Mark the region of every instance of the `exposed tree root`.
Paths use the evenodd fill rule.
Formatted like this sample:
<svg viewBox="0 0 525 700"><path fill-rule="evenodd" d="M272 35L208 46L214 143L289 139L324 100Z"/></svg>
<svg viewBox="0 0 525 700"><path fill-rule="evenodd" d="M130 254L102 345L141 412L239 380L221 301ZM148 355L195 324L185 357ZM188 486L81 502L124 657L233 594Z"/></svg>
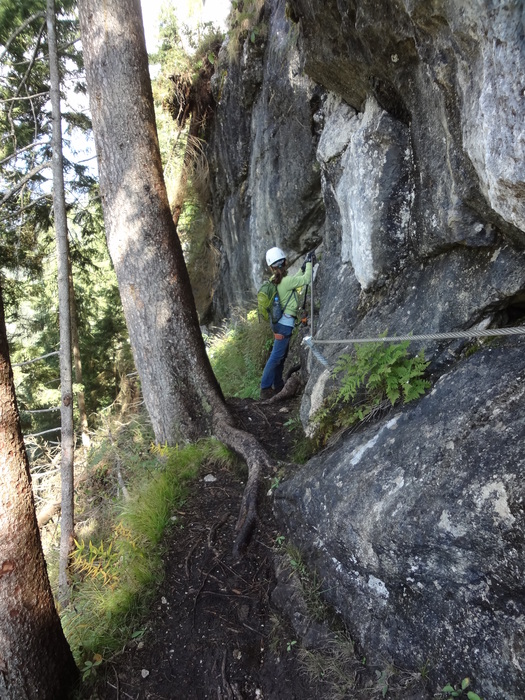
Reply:
<svg viewBox="0 0 525 700"><path fill-rule="evenodd" d="M267 452L253 436L232 426L226 414L216 420L215 427L215 436L242 457L248 466L248 476L242 499L236 526L236 538L234 543L233 552L235 557L241 556L250 539L257 520L257 503L259 483L263 469L271 470L273 463Z"/></svg>
<svg viewBox="0 0 525 700"><path fill-rule="evenodd" d="M281 391L270 398L260 403L273 404L286 400L295 396L302 388L302 380L300 374L295 373L288 380Z"/></svg>

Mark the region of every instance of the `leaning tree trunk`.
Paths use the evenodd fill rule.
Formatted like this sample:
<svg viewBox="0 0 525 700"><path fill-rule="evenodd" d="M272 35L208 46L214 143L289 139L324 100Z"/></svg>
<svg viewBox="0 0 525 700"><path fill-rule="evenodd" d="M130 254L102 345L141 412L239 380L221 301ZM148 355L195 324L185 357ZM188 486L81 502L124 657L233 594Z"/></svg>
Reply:
<svg viewBox="0 0 525 700"><path fill-rule="evenodd" d="M9 356L0 289L0 697L19 700L65 700L76 678L77 670L70 650L62 631L48 579L36 518L28 462L20 426Z"/></svg>
<svg viewBox="0 0 525 700"><path fill-rule="evenodd" d="M209 361L200 329L188 275L169 205L163 176L139 0L79 0L81 32L100 176L100 187L108 246L116 274L136 365L140 376L145 403L152 422L157 442L171 445L213 434L245 457L250 471L237 526L236 551L245 542L256 519L255 507L260 472L271 463L265 452L252 437L234 428Z"/></svg>
<svg viewBox="0 0 525 700"><path fill-rule="evenodd" d="M100 176L100 187L108 246L117 277L123 308L144 397L157 441L173 445L180 441L198 438L211 432L213 413L210 406L210 397L220 401L221 394L207 358L181 247L172 219L164 181L157 135L139 0L118 0L108 3L97 0L82 0L79 4L83 47Z"/></svg>
<svg viewBox="0 0 525 700"><path fill-rule="evenodd" d="M64 190L60 97L60 84L55 23L55 0L47 0L47 21L50 73L50 86L53 126L52 146L53 198L55 226L57 247L60 347L61 420L61 530L59 572L59 600L63 606L68 603L70 594L67 575L69 556L73 547L74 525L74 444L72 378L70 302L69 295L69 253L66 210Z"/></svg>

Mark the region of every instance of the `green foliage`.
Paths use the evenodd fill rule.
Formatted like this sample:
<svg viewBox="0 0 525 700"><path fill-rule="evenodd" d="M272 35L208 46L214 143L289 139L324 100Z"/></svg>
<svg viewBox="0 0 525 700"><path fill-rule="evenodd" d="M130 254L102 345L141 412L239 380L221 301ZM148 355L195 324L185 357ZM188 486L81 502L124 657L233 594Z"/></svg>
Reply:
<svg viewBox="0 0 525 700"><path fill-rule="evenodd" d="M92 659L85 660L84 664L81 669L82 676L82 680L85 681L92 676L96 676L96 668L101 665L103 661L103 657L99 654L94 654Z"/></svg>
<svg viewBox="0 0 525 700"><path fill-rule="evenodd" d="M248 39L254 45L259 39L264 40L267 34L267 27L263 19L264 0L232 0L228 24L228 34L229 38L228 47L228 54L231 63L238 60L243 42Z"/></svg>
<svg viewBox="0 0 525 700"><path fill-rule="evenodd" d="M398 344L371 343L356 345L354 356L345 354L340 357L334 370L334 374L342 374L342 382L337 396L339 401L348 402L353 400L360 389L365 389L369 401L375 406L387 398L393 406L402 396L404 404L417 398L430 386L428 381L422 379L422 375L428 364L422 351L416 357L409 357L407 352L409 340ZM364 417L363 409L359 409L360 419Z"/></svg>
<svg viewBox="0 0 525 700"><path fill-rule="evenodd" d="M314 422L317 426L318 442L324 443L334 429L348 427L373 415L378 411L401 400L406 403L420 397L431 384L423 376L428 363L422 351L415 356L409 356L408 351L409 340L401 343L387 345L381 342L362 344L356 344L354 354L345 354L340 357L333 371L333 377L340 377L339 387L327 399L314 418Z"/></svg>
<svg viewBox="0 0 525 700"><path fill-rule="evenodd" d="M321 582L316 572L308 569L305 561L300 550L294 545L290 543L284 544L284 539L281 544L284 548L291 571L296 577L301 587L302 594L308 610L308 614L310 618L318 622L328 621L333 624L335 620L332 612L322 600Z"/></svg>
<svg viewBox="0 0 525 700"><path fill-rule="evenodd" d="M305 464L316 452L319 446L319 442L316 440L306 436L304 434L295 441L291 456L291 460L296 464Z"/></svg>
<svg viewBox="0 0 525 700"><path fill-rule="evenodd" d="M89 540L80 537L71 561L74 583L72 604L62 612L63 627L75 657L85 677L92 675L98 662L131 639L142 635L144 631L136 626L149 605L163 574L162 539L167 528L176 526L175 513L187 496L190 485L204 463L231 465L232 456L223 445L211 440L181 448L151 447L145 452L150 434L149 425L134 422L117 432L108 446L107 441L93 449L91 461L93 477L86 488L89 503L100 497L104 505L104 521L85 525L90 534ZM112 470L108 459L119 444L119 459L129 484L129 498L112 501L108 498L109 477Z"/></svg>
<svg viewBox="0 0 525 700"><path fill-rule="evenodd" d="M153 91L159 140L169 201L178 218L177 231L181 241L198 313L202 319L209 309L218 256L213 244L213 229L209 206L209 169L203 146L207 133L209 121L215 105L211 90L211 81L223 36L210 22L193 29L179 27L175 10L164 10L161 22L159 51L150 59L158 65L158 73L153 83Z"/></svg>
<svg viewBox="0 0 525 700"><path fill-rule="evenodd" d="M2 48L0 52L0 130L2 134L0 150L0 178L3 216L0 225L0 269L13 363L24 362L57 350L59 340L57 298L55 238L52 225L52 197L49 179L51 127L49 92L49 67L45 0L5 0L0 6L0 33ZM83 387L87 397L87 409L89 414L116 399L120 380L114 351L107 346L117 343L125 360L118 365L126 372L133 368L114 280L105 246L94 178L84 165L67 160L75 157L72 147L84 142L90 123L77 104L71 108L66 104L72 95L84 92L82 57L78 38L79 30L74 0L59 0L56 4L56 23L63 96L63 139L65 151L65 175L72 272L76 292L79 336L84 365ZM56 408L60 403L58 355L15 369L15 379L24 432L38 432L54 429L58 424ZM98 334L104 318L112 320L114 333Z"/></svg>
<svg viewBox="0 0 525 700"><path fill-rule="evenodd" d="M80 542L75 541L75 549L72 556L71 568L73 572L83 577L87 577L93 579L101 578L104 585L115 587L119 581L115 571L119 556L118 552L112 550L115 542L115 538L122 534L122 529L119 525L115 531L115 537L109 544L105 546L103 540L97 547L90 539L88 547L82 539Z"/></svg>
<svg viewBox="0 0 525 700"><path fill-rule="evenodd" d="M480 696L469 688L471 684L470 678L466 677L459 684L455 685L448 684L444 686L437 697L449 699L450 698L465 698L468 700L483 700Z"/></svg>
<svg viewBox="0 0 525 700"><path fill-rule="evenodd" d="M96 201L86 202L82 213L70 220L70 254L76 304L76 317L83 374L82 379L87 411L93 425L96 412L114 402L120 393L122 379L135 368L133 361L115 275L109 259L102 224L102 217ZM12 362L16 364L59 350L58 300L55 244L51 235L40 244L40 262L41 272L33 274L19 270L16 274L6 273L6 280L17 284L16 294L12 294L6 307ZM14 368L15 383L24 432L33 433L53 429L58 423L58 412L29 413L60 406L58 354L33 363Z"/></svg>
<svg viewBox="0 0 525 700"><path fill-rule="evenodd" d="M153 94L160 128L159 132L162 156L165 163L175 157L172 149L166 147L170 141L172 146L180 146L179 154L185 151L185 138L179 143L180 131L193 115L203 129L206 125L206 119L213 105L209 83L224 35L211 23L200 24L194 31L186 27L180 28L174 9L163 10L159 32L159 47L156 53L150 56L150 60L158 66L158 72L153 82ZM166 138L167 134L173 131L173 120L179 128L178 133Z"/></svg>
<svg viewBox="0 0 525 700"><path fill-rule="evenodd" d="M3 268L12 268L21 265L35 265L39 255L34 235L49 228L52 199L49 184L50 170L43 168L51 159L50 145L52 121L50 113L48 56L45 0L3 1L0 8L0 115L0 179L3 197L7 200L2 205L3 216L0 225L0 255ZM62 85L67 96L84 90L81 71L82 59L78 42L78 29L73 0L63 0L57 3L56 25ZM65 167L68 193L76 189L74 196L92 186L93 181L84 165L71 163L65 158ZM90 127L88 119L78 117L78 110L65 108L63 114L65 147L71 145L70 138L84 133Z"/></svg>
<svg viewBox="0 0 525 700"><path fill-rule="evenodd" d="M263 368L268 356L268 348L271 344L272 336L268 323L258 323L257 311L251 311L246 316L241 315L233 327L226 328L209 339L208 352L214 372L225 395L243 398L257 398L259 394L260 380Z"/></svg>

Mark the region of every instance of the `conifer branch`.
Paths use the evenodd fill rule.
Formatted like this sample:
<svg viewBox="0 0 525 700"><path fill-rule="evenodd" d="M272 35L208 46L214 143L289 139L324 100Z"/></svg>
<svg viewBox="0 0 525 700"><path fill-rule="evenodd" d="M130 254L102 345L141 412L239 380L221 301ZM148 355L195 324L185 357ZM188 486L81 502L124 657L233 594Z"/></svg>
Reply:
<svg viewBox="0 0 525 700"><path fill-rule="evenodd" d="M4 194L0 200L0 207L21 189L21 188L37 174L44 169L51 167L52 164L51 161L45 161L45 162L35 167L27 173L21 179L13 188Z"/></svg>
<svg viewBox="0 0 525 700"><path fill-rule="evenodd" d="M43 18L45 17L45 11L40 11L35 13L25 20L11 35L8 39L5 45L4 49L0 54L0 60L1 62L9 49L11 44L18 35L36 19Z"/></svg>

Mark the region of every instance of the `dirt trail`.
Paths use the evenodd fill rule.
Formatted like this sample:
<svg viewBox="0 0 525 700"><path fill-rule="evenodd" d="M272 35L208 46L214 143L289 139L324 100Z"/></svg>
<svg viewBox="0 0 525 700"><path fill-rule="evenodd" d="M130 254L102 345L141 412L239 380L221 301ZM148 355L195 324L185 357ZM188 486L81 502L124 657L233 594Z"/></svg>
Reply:
<svg viewBox="0 0 525 700"><path fill-rule="evenodd" d="M144 624L145 633L104 666L91 700L276 700L334 700L333 692L324 682L311 680L300 658L301 642L283 614L271 601L276 584L276 570L282 560L276 543L279 534L273 516L268 492L275 474L265 474L260 496L260 523L248 551L240 562L233 559L232 552L235 525L243 490L243 473L211 468L202 474L183 510L176 514L176 525L167 542L165 577L150 615ZM255 434L277 462L289 459L294 437L286 423L297 415L298 398L281 403L266 404L249 400L233 402L231 406L239 426ZM357 659L347 670L356 691L339 697L374 699L382 697L419 700L430 696L421 689L410 695L404 686L402 694L384 694L385 686L373 682L377 675L373 669L364 670ZM288 590L287 573L285 584L280 586L280 607L290 597L290 616L296 613L293 589ZM356 686L367 687L364 695L359 693Z"/></svg>
<svg viewBox="0 0 525 700"><path fill-rule="evenodd" d="M167 543L165 578L159 589L155 606L144 624L145 636L131 644L106 665L93 698L150 700L233 700L290 698L306 700L320 697L304 674L284 621L279 621L272 609L270 598L275 583L274 560L277 532L271 509L271 500L267 495L273 475L266 475L261 491L260 523L248 551L241 561L234 560L232 554L235 524L243 491L243 474L211 468L208 473L202 474L182 512L176 513L176 526ZM237 401L232 404L239 425L262 439L275 460L286 459L293 437L283 425L297 408L297 402L293 400L282 404L267 405L251 401Z"/></svg>

